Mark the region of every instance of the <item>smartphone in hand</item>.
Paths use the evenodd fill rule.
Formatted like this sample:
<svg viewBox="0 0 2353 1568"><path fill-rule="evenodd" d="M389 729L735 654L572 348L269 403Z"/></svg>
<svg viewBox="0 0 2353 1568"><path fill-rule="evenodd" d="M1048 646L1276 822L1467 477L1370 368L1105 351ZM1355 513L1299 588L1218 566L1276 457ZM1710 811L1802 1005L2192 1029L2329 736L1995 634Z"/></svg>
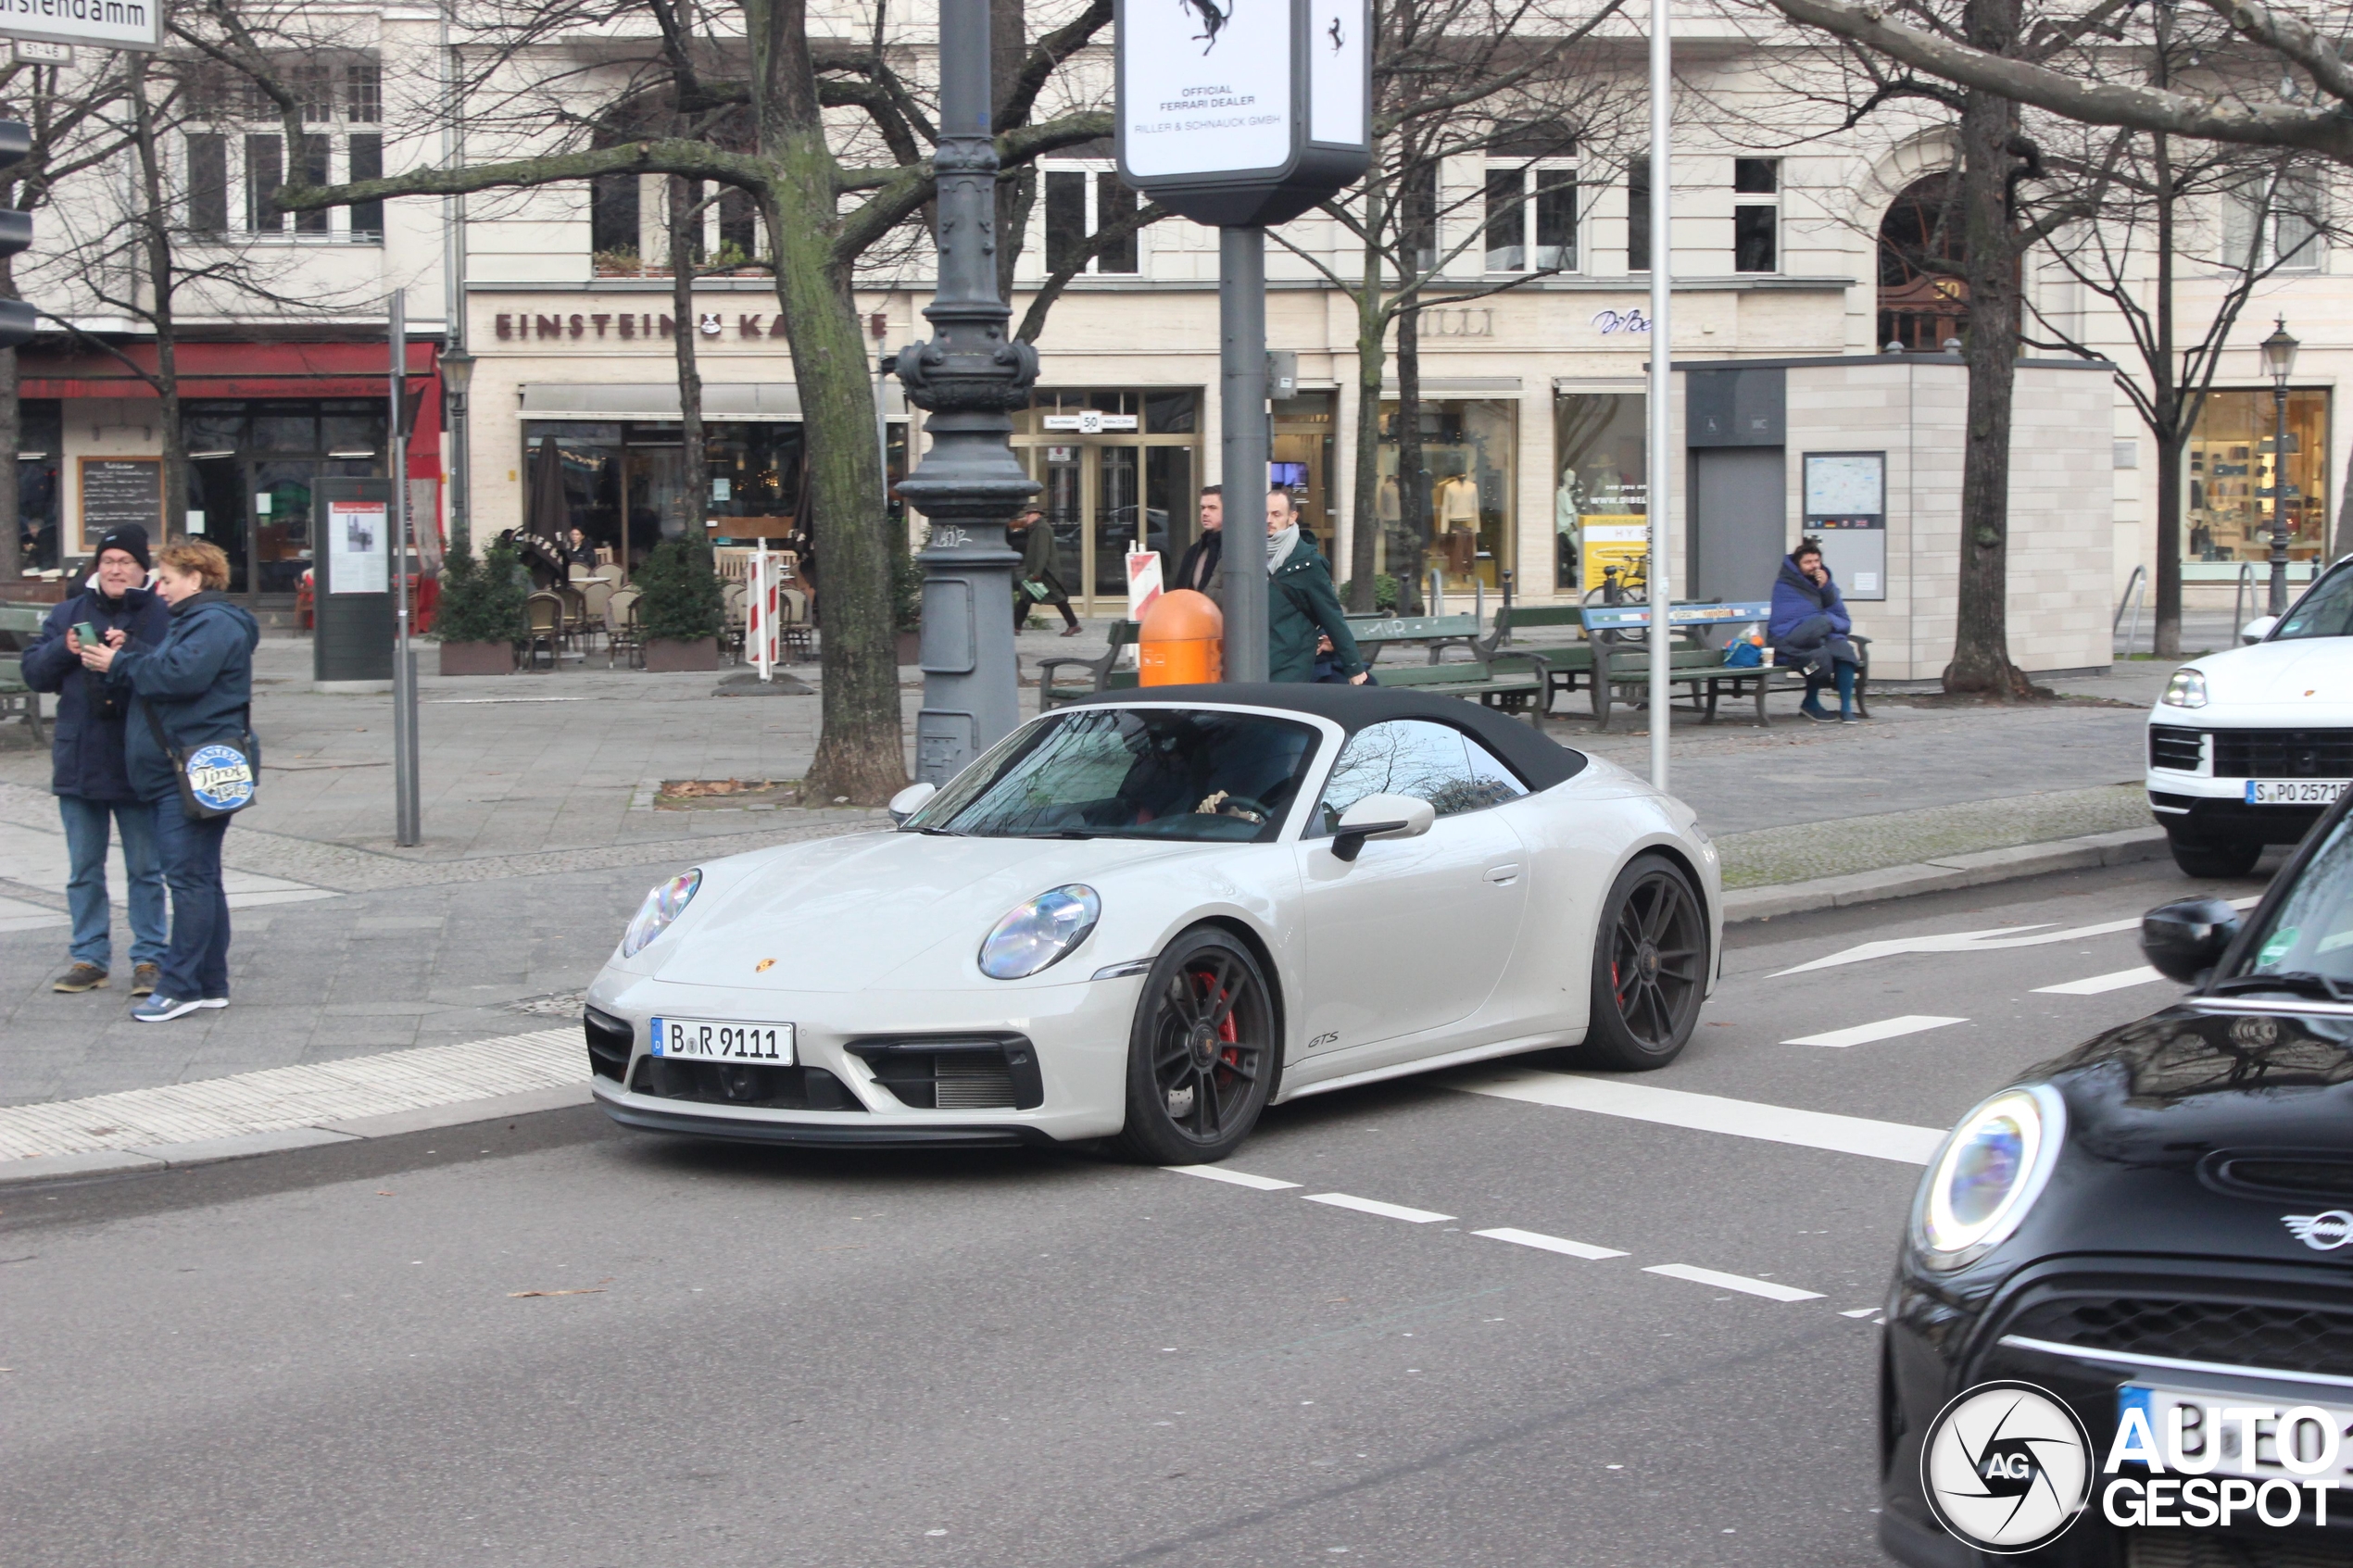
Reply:
<svg viewBox="0 0 2353 1568"><path fill-rule="evenodd" d="M101 640L93 622L84 621L76 624L73 629L82 645L88 647L101 646Z"/></svg>

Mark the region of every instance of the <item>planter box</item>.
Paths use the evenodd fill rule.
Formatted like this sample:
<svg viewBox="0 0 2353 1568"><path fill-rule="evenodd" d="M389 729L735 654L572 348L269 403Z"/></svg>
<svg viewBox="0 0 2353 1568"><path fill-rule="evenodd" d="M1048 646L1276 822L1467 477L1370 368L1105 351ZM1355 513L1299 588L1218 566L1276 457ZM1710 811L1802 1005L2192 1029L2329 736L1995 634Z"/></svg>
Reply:
<svg viewBox="0 0 2353 1568"><path fill-rule="evenodd" d="M514 672L516 662L512 646L503 642L444 642L439 645L439 673L444 676L503 675Z"/></svg>
<svg viewBox="0 0 2353 1568"><path fill-rule="evenodd" d="M688 642L650 639L644 646L644 668L650 672L686 672L716 671L719 663L716 637L707 637Z"/></svg>

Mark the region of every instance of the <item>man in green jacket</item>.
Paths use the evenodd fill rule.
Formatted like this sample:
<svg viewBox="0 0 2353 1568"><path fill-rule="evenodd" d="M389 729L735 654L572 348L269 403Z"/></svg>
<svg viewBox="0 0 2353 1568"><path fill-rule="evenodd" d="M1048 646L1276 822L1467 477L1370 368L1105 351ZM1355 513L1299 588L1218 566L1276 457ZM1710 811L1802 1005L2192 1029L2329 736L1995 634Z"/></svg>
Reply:
<svg viewBox="0 0 2353 1568"><path fill-rule="evenodd" d="M1370 667L1354 645L1325 559L1302 532L1296 500L1289 489L1277 485L1267 494L1269 679L1276 682L1314 683L1319 635L1329 638L1338 666L1352 684L1364 684Z"/></svg>
<svg viewBox="0 0 2353 1568"><path fill-rule="evenodd" d="M1063 637L1077 635L1083 629L1073 609L1067 592L1057 571L1056 538L1052 527L1037 507L1029 507L1017 519L1014 527L1022 532L1023 560L1014 584L1013 617L1016 633L1025 626L1033 604L1051 606L1058 608L1065 623Z"/></svg>

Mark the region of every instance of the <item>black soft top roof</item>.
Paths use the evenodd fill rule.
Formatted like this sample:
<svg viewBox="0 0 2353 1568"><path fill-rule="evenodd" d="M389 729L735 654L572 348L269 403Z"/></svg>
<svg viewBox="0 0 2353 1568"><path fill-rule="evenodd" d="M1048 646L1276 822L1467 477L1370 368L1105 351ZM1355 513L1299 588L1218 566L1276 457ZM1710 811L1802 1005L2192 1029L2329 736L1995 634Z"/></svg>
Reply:
<svg viewBox="0 0 2353 1568"><path fill-rule="evenodd" d="M1515 769L1532 788L1543 791L1574 776L1587 765L1586 755L1554 743L1524 721L1466 700L1409 689L1327 684L1265 683L1151 687L1096 694L1076 699L1073 706L1151 702L1203 706L1245 706L1292 710L1335 721L1350 734L1386 721L1411 719L1435 721L1468 734Z"/></svg>

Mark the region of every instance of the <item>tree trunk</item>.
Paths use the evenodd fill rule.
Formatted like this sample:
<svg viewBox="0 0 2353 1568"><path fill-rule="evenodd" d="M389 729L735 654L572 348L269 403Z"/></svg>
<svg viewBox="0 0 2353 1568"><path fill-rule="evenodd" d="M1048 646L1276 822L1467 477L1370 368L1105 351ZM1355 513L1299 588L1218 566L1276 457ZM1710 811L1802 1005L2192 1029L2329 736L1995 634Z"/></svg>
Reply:
<svg viewBox="0 0 2353 1568"><path fill-rule="evenodd" d="M1957 621L1953 658L1942 677L1947 693L1982 693L2005 698L2028 695L2026 683L2007 652L2007 510L2012 399L2020 326L2020 291L2007 184L2017 114L2010 101L1971 89L1962 112L1962 196L1969 313L1965 352L1969 380L1960 522ZM2006 51L2015 33L2015 0L1970 0L1969 31L1972 44Z"/></svg>
<svg viewBox="0 0 2353 1568"><path fill-rule="evenodd" d="M682 502L687 538L699 539L708 536L703 523L709 511L709 466L702 419L702 384L698 367L693 289L698 251L696 229L705 204L692 199L687 182L673 177L667 182L672 220L669 244L673 285L673 312L676 324L673 338L682 418Z"/></svg>
<svg viewBox="0 0 2353 1568"><path fill-rule="evenodd" d="M2158 234L2155 315L2156 362L2153 366L2152 406L2158 417L2156 433L2158 463L2153 656L2161 659L2179 658L2181 646L2183 450L2185 439L2174 350L2175 221L2178 194L2173 178L2171 138L2159 133L2153 139ZM2169 75L2168 6L2152 7L2158 31L2154 53L2156 86L2166 87Z"/></svg>
<svg viewBox="0 0 2353 1568"><path fill-rule="evenodd" d="M1378 245L1367 243L1363 249L1360 285L1353 297L1359 318L1356 344L1357 405L1353 451L1353 486L1348 609L1356 614L1375 611L1381 524L1379 503L1378 420L1385 370L1387 316L1381 305L1382 259ZM1377 176L1365 182L1365 232L1376 236L1380 232L1383 189Z"/></svg>
<svg viewBox="0 0 2353 1568"><path fill-rule="evenodd" d="M158 395L165 536L177 538L184 533L186 515L186 465L176 370L173 259L160 157L152 107L145 93L148 55L133 54L130 69L129 94L145 209L142 215L157 355L155 383ZM255 585L249 574L247 591Z"/></svg>
<svg viewBox="0 0 2353 1568"><path fill-rule="evenodd" d="M1399 394L1395 420L1398 458L1400 526L1404 559L1395 565L1401 580L1400 613L1426 614L1428 607L1423 594L1429 528L1429 485L1422 446L1419 417L1418 305L1409 298L1399 311L1397 357Z"/></svg>
<svg viewBox="0 0 2353 1568"><path fill-rule="evenodd" d="M15 585L25 568L20 550L21 525L17 455L20 445L20 408L19 355L14 348L0 349L0 595ZM0 262L0 295L14 297L13 282L7 278L6 262Z"/></svg>

